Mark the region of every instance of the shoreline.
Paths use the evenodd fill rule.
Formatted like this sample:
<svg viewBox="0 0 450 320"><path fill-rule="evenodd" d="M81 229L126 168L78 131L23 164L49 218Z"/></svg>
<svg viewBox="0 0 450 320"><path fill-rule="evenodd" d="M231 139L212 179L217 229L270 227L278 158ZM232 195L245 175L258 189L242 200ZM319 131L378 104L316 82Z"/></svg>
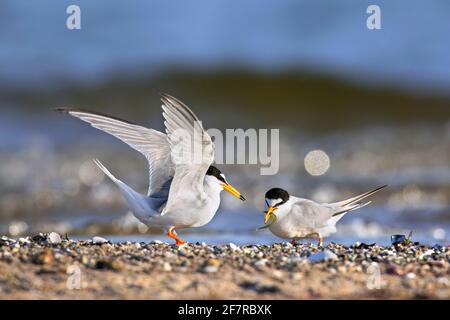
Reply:
<svg viewBox="0 0 450 320"><path fill-rule="evenodd" d="M278 243L271 245L255 245L237 246L233 244L214 246L203 244L189 244L180 248L157 241L150 243L111 243L97 237L92 241L76 241L64 239L57 234L53 233L15 240L0 236L0 299L232 299L450 299L450 248L446 246L427 246L416 243L393 246L384 246L360 244L349 247L332 243L322 249L312 244L301 244L293 247L290 243Z"/></svg>

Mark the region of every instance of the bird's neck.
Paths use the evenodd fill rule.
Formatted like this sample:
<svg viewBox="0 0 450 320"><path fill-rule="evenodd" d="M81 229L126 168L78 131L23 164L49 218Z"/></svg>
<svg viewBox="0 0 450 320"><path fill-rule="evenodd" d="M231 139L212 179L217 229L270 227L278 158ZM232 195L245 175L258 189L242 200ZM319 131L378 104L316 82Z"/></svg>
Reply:
<svg viewBox="0 0 450 320"><path fill-rule="evenodd" d="M290 198L286 203L282 204L275 212L277 219L282 219L286 214L290 212L292 203Z"/></svg>
<svg viewBox="0 0 450 320"><path fill-rule="evenodd" d="M220 194L223 189L221 185L218 182L216 178L208 176L206 176L204 182L204 190L208 197L208 204L211 210L211 211L215 213L217 211L220 204Z"/></svg>

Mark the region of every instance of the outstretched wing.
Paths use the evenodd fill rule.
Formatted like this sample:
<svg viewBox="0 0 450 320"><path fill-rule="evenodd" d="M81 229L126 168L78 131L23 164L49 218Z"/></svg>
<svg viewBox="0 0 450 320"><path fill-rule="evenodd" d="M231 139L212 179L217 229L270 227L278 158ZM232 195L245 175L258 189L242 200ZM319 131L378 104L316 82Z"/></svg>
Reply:
<svg viewBox="0 0 450 320"><path fill-rule="evenodd" d="M124 142L134 149L143 154L149 162L149 171L150 178L148 195L157 198L168 198L170 184L174 175L174 166L171 160L170 147L168 140L167 135L156 130L140 126L121 119L98 113L79 109L63 108L59 108L56 110L69 114L82 120L94 127L110 134Z"/></svg>
<svg viewBox="0 0 450 320"><path fill-rule="evenodd" d="M210 137L203 128L201 121L197 117L184 103L169 95L163 94L161 98L163 103L162 107L165 120L166 131L171 150L172 161L175 166L175 172L173 181L171 185L168 202L168 211L173 199L188 199L193 195L203 197L204 195L203 183L207 170L214 160L214 145Z"/></svg>

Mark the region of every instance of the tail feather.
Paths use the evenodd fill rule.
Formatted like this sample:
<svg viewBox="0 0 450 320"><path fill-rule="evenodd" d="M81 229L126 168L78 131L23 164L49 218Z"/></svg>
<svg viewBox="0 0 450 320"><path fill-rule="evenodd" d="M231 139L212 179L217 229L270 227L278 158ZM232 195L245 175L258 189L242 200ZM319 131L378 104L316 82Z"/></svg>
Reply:
<svg viewBox="0 0 450 320"><path fill-rule="evenodd" d="M97 159L95 159L94 162L104 173L107 176L116 184L124 197L127 201L129 208L136 214L144 213L149 211L148 198L139 193L123 182L112 175L112 173Z"/></svg>
<svg viewBox="0 0 450 320"><path fill-rule="evenodd" d="M364 199L387 187L387 185L382 185L384 186L379 187L367 192L349 199L339 202L338 202L334 204L343 207L359 202Z"/></svg>
<svg viewBox="0 0 450 320"><path fill-rule="evenodd" d="M333 217L350 212L351 211L359 209L364 207L370 204L372 202L370 201L369 201L365 203L357 203L340 211L335 213L332 215Z"/></svg>
<svg viewBox="0 0 450 320"><path fill-rule="evenodd" d="M101 169L104 174L110 178L113 182L117 183L119 180L113 176L109 170L97 159L94 159L94 163Z"/></svg>
<svg viewBox="0 0 450 320"><path fill-rule="evenodd" d="M337 212L333 214L333 217L337 216L342 215L350 211L356 210L366 206L372 202L370 201L364 203L360 201L370 196L387 187L387 184L382 186L349 199L332 204L337 208Z"/></svg>

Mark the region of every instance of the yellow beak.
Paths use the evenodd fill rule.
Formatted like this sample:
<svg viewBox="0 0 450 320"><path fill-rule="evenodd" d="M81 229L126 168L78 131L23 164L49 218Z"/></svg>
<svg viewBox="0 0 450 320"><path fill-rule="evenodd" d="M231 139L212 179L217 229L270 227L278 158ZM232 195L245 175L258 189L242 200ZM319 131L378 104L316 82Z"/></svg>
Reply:
<svg viewBox="0 0 450 320"><path fill-rule="evenodd" d="M239 191L234 188L234 187L229 184L227 184L223 183L222 185L223 189L231 194L236 197L243 201L247 200L241 195Z"/></svg>
<svg viewBox="0 0 450 320"><path fill-rule="evenodd" d="M272 215L273 215L275 210L277 209L271 206L269 206L267 211L265 215L265 220L264 222L266 225L269 220L271 216Z"/></svg>

